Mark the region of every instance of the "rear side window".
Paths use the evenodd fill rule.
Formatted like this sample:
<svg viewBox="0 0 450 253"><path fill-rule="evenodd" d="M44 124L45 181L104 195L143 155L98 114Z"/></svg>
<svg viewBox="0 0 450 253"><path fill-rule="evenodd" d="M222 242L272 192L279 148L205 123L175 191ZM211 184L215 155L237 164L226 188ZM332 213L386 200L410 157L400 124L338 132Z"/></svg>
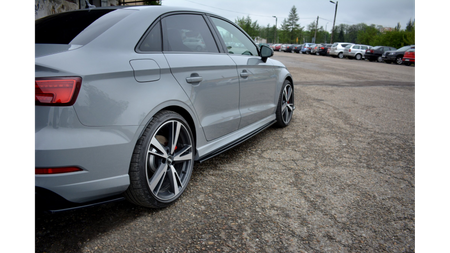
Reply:
<svg viewBox="0 0 450 253"><path fill-rule="evenodd" d="M35 21L35 43L56 44L71 44L84 45L91 41L125 17L132 13L131 11L108 9L99 10L85 10L62 13L48 16Z"/></svg>
<svg viewBox="0 0 450 253"><path fill-rule="evenodd" d="M161 30L161 26L159 21L150 31L146 36L142 42L139 47L139 51L145 52L156 51L162 51Z"/></svg>
<svg viewBox="0 0 450 253"><path fill-rule="evenodd" d="M209 52L218 53L219 51L215 41L204 19L201 15L182 14L178 15L174 15L163 18L162 22L163 26L164 47L164 51L196 52Z"/></svg>

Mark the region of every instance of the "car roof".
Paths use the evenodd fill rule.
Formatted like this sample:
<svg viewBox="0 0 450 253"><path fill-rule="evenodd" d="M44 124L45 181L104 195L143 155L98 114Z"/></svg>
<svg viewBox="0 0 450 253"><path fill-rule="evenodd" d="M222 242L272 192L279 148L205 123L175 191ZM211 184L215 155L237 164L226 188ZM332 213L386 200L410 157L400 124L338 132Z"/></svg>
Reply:
<svg viewBox="0 0 450 253"><path fill-rule="evenodd" d="M132 9L141 11L146 12L158 13L163 14L168 12L181 11L194 12L198 12L216 15L221 17L221 15L206 11L198 9L192 8L179 7L169 6L148 5L143 5L141 6L121 6L105 7L95 8L98 9L104 8L121 9Z"/></svg>

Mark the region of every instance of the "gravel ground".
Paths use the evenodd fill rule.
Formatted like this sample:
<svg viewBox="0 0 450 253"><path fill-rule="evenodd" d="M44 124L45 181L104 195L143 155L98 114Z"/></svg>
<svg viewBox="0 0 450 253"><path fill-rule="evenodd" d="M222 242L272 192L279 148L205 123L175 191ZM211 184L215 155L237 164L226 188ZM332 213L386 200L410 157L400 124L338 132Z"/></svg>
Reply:
<svg viewBox="0 0 450 253"><path fill-rule="evenodd" d="M415 252L415 67L410 67L309 55L275 52L274 58L284 63L293 74L295 86L296 109L291 125L285 129L270 128L239 146L201 164L196 164L190 184L181 198L170 207L160 210L150 210L122 202L50 215L36 214L35 242L36 252Z"/></svg>

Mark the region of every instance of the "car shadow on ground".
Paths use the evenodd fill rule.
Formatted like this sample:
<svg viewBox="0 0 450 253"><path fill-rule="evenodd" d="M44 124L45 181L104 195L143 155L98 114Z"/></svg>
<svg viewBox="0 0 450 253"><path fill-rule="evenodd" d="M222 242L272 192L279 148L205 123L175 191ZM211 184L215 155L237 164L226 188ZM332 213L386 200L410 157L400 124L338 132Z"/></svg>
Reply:
<svg viewBox="0 0 450 253"><path fill-rule="evenodd" d="M35 217L35 252L80 252L84 242L90 241L103 234L116 228L132 222L137 218L143 215L147 215L150 213L156 213L162 210L145 208L134 205L126 201L121 201L110 203L86 208L66 211L52 214L40 212L36 212Z"/></svg>

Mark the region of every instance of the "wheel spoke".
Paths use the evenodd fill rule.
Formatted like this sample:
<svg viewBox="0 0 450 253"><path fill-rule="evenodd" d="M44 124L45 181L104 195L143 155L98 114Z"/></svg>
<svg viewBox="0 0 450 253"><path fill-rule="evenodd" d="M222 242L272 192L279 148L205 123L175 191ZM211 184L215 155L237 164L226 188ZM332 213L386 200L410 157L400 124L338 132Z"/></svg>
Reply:
<svg viewBox="0 0 450 253"><path fill-rule="evenodd" d="M174 162L180 162L187 161L191 160L193 156L191 148L191 145L189 145L184 147L174 155Z"/></svg>
<svg viewBox="0 0 450 253"><path fill-rule="evenodd" d="M169 167L169 171L168 175L170 182L171 187L174 195L176 195L179 193L179 189L180 187L183 188L181 181L177 172L173 165L170 165Z"/></svg>
<svg viewBox="0 0 450 253"><path fill-rule="evenodd" d="M157 196L161 187L162 183L163 179L164 180L167 170L167 164L163 163L161 163L157 170L153 175L150 181L149 186L152 192Z"/></svg>
<svg viewBox="0 0 450 253"><path fill-rule="evenodd" d="M286 121L286 124L289 120L290 110L286 109L284 113L283 114L283 119L285 123ZM287 106L286 108L288 108Z"/></svg>
<svg viewBox="0 0 450 253"><path fill-rule="evenodd" d="M283 94L284 101L288 101L288 94L287 87L288 86L284 87Z"/></svg>
<svg viewBox="0 0 450 253"><path fill-rule="evenodd" d="M287 103L283 103L281 109L282 114L284 114L285 110L286 112L287 107Z"/></svg>
<svg viewBox="0 0 450 253"><path fill-rule="evenodd" d="M165 149L159 141L155 138L157 136L154 136L151 141L151 146L148 151L149 154L155 155L163 158L167 158L168 156L168 155ZM152 147L156 148L156 151L160 151L158 152L160 153L153 151Z"/></svg>
<svg viewBox="0 0 450 253"><path fill-rule="evenodd" d="M294 109L294 104L292 103L287 103L286 105L289 111L293 111Z"/></svg>
<svg viewBox="0 0 450 253"><path fill-rule="evenodd" d="M171 133L170 154L174 154L178 140L180 134L180 130L182 125L176 121L174 121L172 125Z"/></svg>
<svg viewBox="0 0 450 253"><path fill-rule="evenodd" d="M285 101L288 102L290 101L292 95L292 91L290 87L291 86L286 86L285 89L285 95L286 93L285 97Z"/></svg>

